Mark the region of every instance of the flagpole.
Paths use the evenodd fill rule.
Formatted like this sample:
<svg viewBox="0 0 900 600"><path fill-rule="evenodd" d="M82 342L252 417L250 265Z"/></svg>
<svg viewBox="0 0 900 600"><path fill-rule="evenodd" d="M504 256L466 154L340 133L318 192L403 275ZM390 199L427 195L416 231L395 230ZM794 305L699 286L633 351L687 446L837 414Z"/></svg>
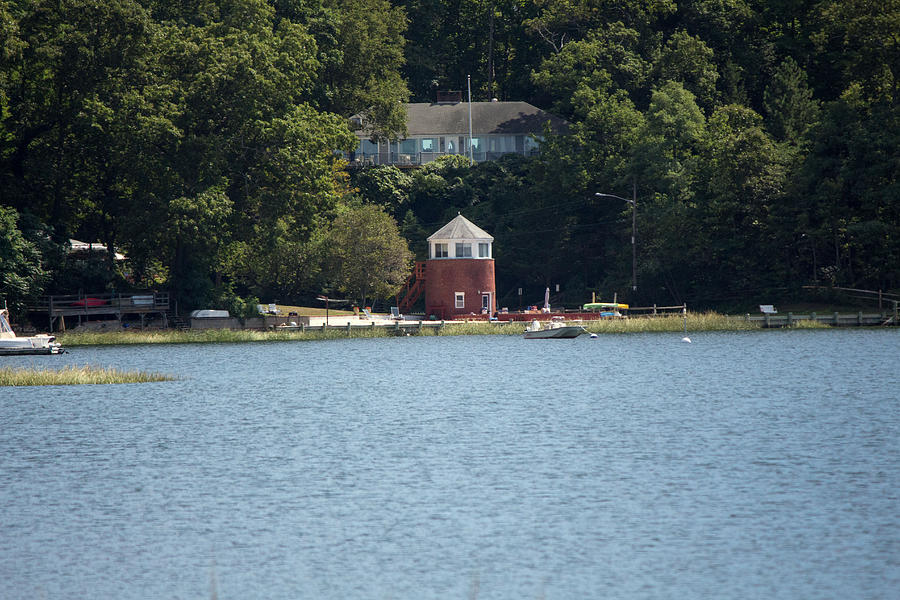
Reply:
<svg viewBox="0 0 900 600"><path fill-rule="evenodd" d="M472 137L472 110L471 87L471 76L467 74L468 101L469 105L469 139L468 143L469 147L469 156L470 160L474 162L473 156Z"/></svg>

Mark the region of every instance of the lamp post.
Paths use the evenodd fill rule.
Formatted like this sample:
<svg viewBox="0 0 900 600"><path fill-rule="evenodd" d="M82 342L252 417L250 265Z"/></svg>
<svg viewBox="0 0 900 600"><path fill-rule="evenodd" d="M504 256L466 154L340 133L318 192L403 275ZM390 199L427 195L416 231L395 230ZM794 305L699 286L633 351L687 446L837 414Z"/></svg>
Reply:
<svg viewBox="0 0 900 600"><path fill-rule="evenodd" d="M632 205L632 233L631 237L632 253L632 288L635 293L637 289L636 272L636 181L633 184L633 195L632 199L624 198L616 195L596 192L594 196L601 197L605 197L619 199Z"/></svg>

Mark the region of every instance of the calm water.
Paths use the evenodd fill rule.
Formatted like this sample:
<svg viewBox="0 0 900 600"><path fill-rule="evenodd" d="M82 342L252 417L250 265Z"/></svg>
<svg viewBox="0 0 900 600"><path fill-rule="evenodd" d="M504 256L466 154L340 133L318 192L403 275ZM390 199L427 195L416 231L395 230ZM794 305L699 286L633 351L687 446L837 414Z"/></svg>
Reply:
<svg viewBox="0 0 900 600"><path fill-rule="evenodd" d="M77 348L64 357L4 357L1 364L90 364L180 374L183 381L156 384L0 389L0 599L140 598L228 599L715 598L896 598L900 585L900 419L899 330L855 330L693 334L693 344L680 343L680 335L636 335L539 341L499 336L123 348Z"/></svg>

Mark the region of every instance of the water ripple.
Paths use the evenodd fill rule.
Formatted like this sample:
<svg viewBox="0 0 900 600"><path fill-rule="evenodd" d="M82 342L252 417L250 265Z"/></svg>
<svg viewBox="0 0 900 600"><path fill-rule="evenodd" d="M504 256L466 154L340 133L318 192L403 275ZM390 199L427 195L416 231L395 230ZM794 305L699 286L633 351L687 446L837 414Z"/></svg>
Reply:
<svg viewBox="0 0 900 600"><path fill-rule="evenodd" d="M616 597L621 598L890 598L900 586L900 418L896 403L899 376L882 362L900 349L900 331L864 330L694 334L690 346L675 336L648 334L534 343L508 337L404 338L297 343L79 349L40 364L90 364L177 374L180 381L137 385L6 389L0 397L0 598L199 598L211 595L211 578L221 597L416 598L524 598Z"/></svg>

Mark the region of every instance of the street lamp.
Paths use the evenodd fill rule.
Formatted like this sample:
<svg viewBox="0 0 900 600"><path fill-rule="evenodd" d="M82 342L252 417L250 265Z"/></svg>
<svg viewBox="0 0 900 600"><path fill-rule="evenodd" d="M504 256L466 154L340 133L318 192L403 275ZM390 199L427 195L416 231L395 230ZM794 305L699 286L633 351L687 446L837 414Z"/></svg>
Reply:
<svg viewBox="0 0 900 600"><path fill-rule="evenodd" d="M635 293L637 289L636 272L636 181L633 185L633 198L631 199L624 198L616 195L604 193L595 193L595 196L600 197L605 197L619 199L632 205L632 233L631 237L632 253L632 288Z"/></svg>

